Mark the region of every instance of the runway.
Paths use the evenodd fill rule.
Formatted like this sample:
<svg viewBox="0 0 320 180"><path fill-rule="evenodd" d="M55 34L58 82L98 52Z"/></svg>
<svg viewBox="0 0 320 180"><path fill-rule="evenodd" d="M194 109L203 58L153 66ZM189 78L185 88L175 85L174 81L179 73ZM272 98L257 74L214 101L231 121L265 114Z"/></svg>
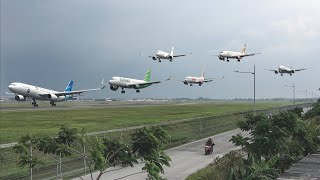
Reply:
<svg viewBox="0 0 320 180"><path fill-rule="evenodd" d="M106 108L127 107L135 107L156 106L163 106L178 105L195 104L199 104L197 103L187 103L167 102L163 102L156 101L152 102L71 102L57 103L57 106L51 107L48 103L42 102L38 103L40 107L32 107L31 102L22 104L20 103L11 103L13 104L7 103L3 104L2 102L0 105L0 112L17 111L27 111L48 110L72 110L84 108Z"/></svg>
<svg viewBox="0 0 320 180"><path fill-rule="evenodd" d="M230 131L224 133L213 136L213 139L215 143L213 154L205 156L204 153L204 145L207 139L208 138L203 139L174 148L166 151L172 160L169 167L164 167L165 174L162 176L171 180L179 180L184 179L191 174L204 167L211 163L216 157L220 157L232 150L238 149L240 147L236 147L231 143L229 141L233 134L234 135L242 132L238 129ZM101 179L105 180L114 179L137 180L146 179L147 175L146 173L142 173L143 164L138 164L133 167L127 167L122 169L118 169L121 167L110 168L106 171L111 171L104 174ZM91 180L90 174L82 177L83 179L87 180ZM92 175L94 179L98 176L97 172ZM241 133L245 136L249 135L246 133Z"/></svg>

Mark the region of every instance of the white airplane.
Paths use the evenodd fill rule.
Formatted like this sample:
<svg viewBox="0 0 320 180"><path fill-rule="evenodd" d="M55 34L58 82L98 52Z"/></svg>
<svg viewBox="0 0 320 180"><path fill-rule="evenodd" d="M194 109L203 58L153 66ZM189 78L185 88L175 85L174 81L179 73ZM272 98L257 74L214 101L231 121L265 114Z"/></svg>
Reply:
<svg viewBox="0 0 320 180"><path fill-rule="evenodd" d="M174 55L173 52L174 52L174 48L173 45L170 53L159 50L156 52L155 56L148 56L148 57L153 59L154 60L159 60L157 61L161 62L161 59L166 59L170 61L171 63L173 59L173 58L178 57L185 56L189 54ZM193 53L188 53L191 54Z"/></svg>
<svg viewBox="0 0 320 180"><path fill-rule="evenodd" d="M244 57L257 55L255 54L262 54L260 53L256 53L246 54L246 44L244 44L244 46L241 52L227 51L221 51L219 55L218 54L219 59L225 61L225 58L227 62L229 62L229 58L232 59L237 59L238 62L240 62L240 60Z"/></svg>
<svg viewBox="0 0 320 180"><path fill-rule="evenodd" d="M65 90L62 92L52 90L40 87L22 83L18 82L14 82L9 85L8 88L15 96L16 101L24 101L28 98L32 98L32 104L34 107L38 107L38 105L35 100L45 100L50 101L51 106L56 106L55 102L57 102L74 99L77 98L72 95L78 94L79 95L85 92L92 91L100 90L104 88L106 86L100 87L102 88L84 90L72 91L73 83L73 81L70 81L67 86Z"/></svg>
<svg viewBox="0 0 320 180"><path fill-rule="evenodd" d="M110 88L111 90L116 91L119 87L122 89L121 93L125 93L124 89L127 88L136 89L136 92L139 93L140 91L140 89L148 87L152 85L153 84L157 84L161 82L159 81L155 81L151 82L150 79L151 74L151 70L148 70L144 80L133 79L129 78L121 77L112 77L112 80L109 80Z"/></svg>
<svg viewBox="0 0 320 180"><path fill-rule="evenodd" d="M267 70L272 71L276 74L280 73L282 77L284 73L290 74L291 77L292 75L293 74L298 71L307 70L305 69L299 69L293 70L295 69L290 68L280 65L278 69L276 70L268 69L264 69Z"/></svg>
<svg viewBox="0 0 320 180"><path fill-rule="evenodd" d="M185 85L188 85L193 86L193 84L198 84L200 87L203 83L212 82L214 78L205 79L204 74L206 73L203 71L200 77L189 76L185 77L185 79L186 80L182 81Z"/></svg>

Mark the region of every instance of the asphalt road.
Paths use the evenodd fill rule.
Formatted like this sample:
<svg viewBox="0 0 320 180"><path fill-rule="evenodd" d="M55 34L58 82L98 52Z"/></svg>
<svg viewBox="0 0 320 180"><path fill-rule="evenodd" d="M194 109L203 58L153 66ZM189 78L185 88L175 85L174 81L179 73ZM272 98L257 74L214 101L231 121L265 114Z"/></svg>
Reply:
<svg viewBox="0 0 320 180"><path fill-rule="evenodd" d="M242 132L238 129L230 131L212 137L215 143L213 154L204 156L204 145L207 139L208 138L203 139L174 148L166 151L172 160L170 167L164 167L165 173L163 176L169 180L179 180L184 179L189 176L189 175L206 166L213 161L216 157L221 156L230 151L237 149L233 144L229 142L230 138L234 135ZM109 171L100 178L104 180L114 179L137 180L145 179L148 175L146 173L142 173L143 164L139 164L132 167L128 167L122 168L120 167L110 168L106 171ZM91 180L90 175L87 175L82 178L86 180ZM94 180L98 175L97 171L96 173L93 173ZM245 136L249 135L246 133L241 133Z"/></svg>

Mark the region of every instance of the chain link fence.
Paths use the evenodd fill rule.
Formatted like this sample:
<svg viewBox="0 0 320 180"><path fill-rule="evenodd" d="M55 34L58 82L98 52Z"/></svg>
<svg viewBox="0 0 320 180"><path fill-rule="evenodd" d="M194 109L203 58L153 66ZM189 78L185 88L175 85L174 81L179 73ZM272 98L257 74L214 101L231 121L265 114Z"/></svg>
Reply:
<svg viewBox="0 0 320 180"><path fill-rule="evenodd" d="M43 162L33 168L33 179L69 179L90 173L90 170L83 155L84 154L89 155L88 150L93 146L94 138L99 137L105 137L111 139L118 139L124 142L129 142L131 138L131 134L137 129L144 127L145 126L138 126L125 129L119 129L107 131L91 133L88 133L86 137L86 146L84 147L79 144L73 147L73 150L70 150L71 156L60 157L59 155L44 155L43 153L36 151L33 152L33 156L38 158ZM151 126L160 126L168 132L170 138L166 148L169 148L207 137L236 128L238 122L245 119L245 115L252 112L245 111L247 112L241 112L216 116L211 116L188 119L173 121L160 124L150 125ZM18 165L19 157L12 147L0 149L0 179L6 180L25 179L30 179L30 171L28 167L23 168ZM304 108L310 107L312 105L308 103L309 104L303 104L291 106L276 108L261 110L256 110L257 114L263 114L270 115L277 114L280 112L289 110L297 107Z"/></svg>

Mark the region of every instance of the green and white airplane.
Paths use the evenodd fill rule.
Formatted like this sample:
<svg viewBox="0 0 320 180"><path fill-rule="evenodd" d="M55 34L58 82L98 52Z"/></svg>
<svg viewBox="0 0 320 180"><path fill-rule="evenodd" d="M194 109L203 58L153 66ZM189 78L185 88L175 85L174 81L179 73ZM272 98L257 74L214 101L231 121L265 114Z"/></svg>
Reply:
<svg viewBox="0 0 320 180"><path fill-rule="evenodd" d="M152 85L153 84L157 84L161 82L159 81L150 81L151 71L152 70L148 70L144 80L133 79L129 78L121 77L112 77L112 80L109 80L110 88L111 90L116 91L119 87L122 89L121 93L125 93L124 89L127 88L136 89L136 92L139 93L140 91L140 89L148 87Z"/></svg>

